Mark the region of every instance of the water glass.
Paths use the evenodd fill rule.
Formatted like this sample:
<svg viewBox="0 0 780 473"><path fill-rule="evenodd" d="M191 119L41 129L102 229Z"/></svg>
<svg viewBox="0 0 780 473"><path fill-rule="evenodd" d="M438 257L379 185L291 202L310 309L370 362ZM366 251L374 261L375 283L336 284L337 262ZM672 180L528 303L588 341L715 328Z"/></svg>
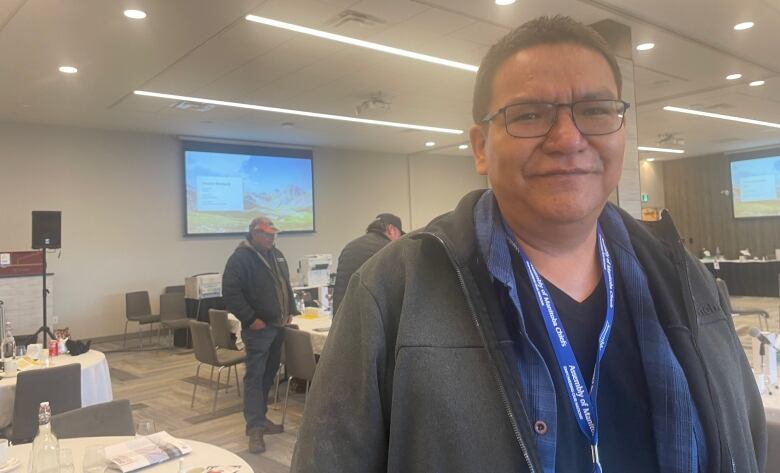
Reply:
<svg viewBox="0 0 780 473"><path fill-rule="evenodd" d="M60 473L75 473L75 467L73 461L73 457L71 449L60 449L59 457L60 465Z"/></svg>
<svg viewBox="0 0 780 473"><path fill-rule="evenodd" d="M151 420L141 420L136 425L136 434L141 436L145 436L150 435L156 432L155 423Z"/></svg>
<svg viewBox="0 0 780 473"><path fill-rule="evenodd" d="M105 457L105 450L103 445L89 445L84 449L83 470L84 472L93 473L103 473L107 466L107 461Z"/></svg>
<svg viewBox="0 0 780 473"><path fill-rule="evenodd" d="M22 345L18 346L17 345L16 354L17 358L21 358L25 356L26 354L26 347Z"/></svg>

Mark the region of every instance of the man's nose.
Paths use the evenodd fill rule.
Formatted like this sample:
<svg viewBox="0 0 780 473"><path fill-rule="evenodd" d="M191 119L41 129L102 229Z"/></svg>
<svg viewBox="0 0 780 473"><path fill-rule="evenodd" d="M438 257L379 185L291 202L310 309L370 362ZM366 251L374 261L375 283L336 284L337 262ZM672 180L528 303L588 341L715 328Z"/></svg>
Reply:
<svg viewBox="0 0 780 473"><path fill-rule="evenodd" d="M579 151L587 145L587 141L577 127L574 121L571 108L569 107L558 107L556 120L546 138L544 145L545 151L569 154Z"/></svg>

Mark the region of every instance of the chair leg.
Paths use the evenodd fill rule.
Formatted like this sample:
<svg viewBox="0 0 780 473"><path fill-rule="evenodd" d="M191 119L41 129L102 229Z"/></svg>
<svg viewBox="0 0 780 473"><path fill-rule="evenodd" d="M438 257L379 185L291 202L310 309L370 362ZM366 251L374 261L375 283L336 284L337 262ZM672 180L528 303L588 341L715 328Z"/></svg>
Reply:
<svg viewBox="0 0 780 473"><path fill-rule="evenodd" d="M221 378L221 374L223 367L219 367L217 371L217 383L216 388L214 391L214 396L212 410L212 414L216 413L215 412L217 401L218 394L219 390L219 385Z"/></svg>
<svg viewBox="0 0 780 473"><path fill-rule="evenodd" d="M125 324L123 342L123 348L126 347L126 341L127 333L128 321L126 320Z"/></svg>
<svg viewBox="0 0 780 473"><path fill-rule="evenodd" d="M238 369L237 371L238 364L234 365L235 372L236 388L238 397L241 398L241 392L240 387Z"/></svg>
<svg viewBox="0 0 780 473"><path fill-rule="evenodd" d="M196 370L195 379L193 385L193 391L191 403L191 408L195 407L194 406L195 394L198 382L199 382L199 370L202 364L203 363L198 363Z"/></svg>
<svg viewBox="0 0 780 473"><path fill-rule="evenodd" d="M139 323L138 328L138 337L140 341L140 348L143 348L143 340L144 336L142 330L142 324Z"/></svg>
<svg viewBox="0 0 780 473"><path fill-rule="evenodd" d="M231 367L228 367L227 376L227 378L225 391L226 395L228 391L230 386ZM218 390L219 388L219 383L217 388Z"/></svg>
<svg viewBox="0 0 780 473"><path fill-rule="evenodd" d="M214 366L211 366L210 379L209 387L212 388L213 386L213 382ZM218 387L218 382L217 385Z"/></svg>
<svg viewBox="0 0 780 473"><path fill-rule="evenodd" d="M160 346L161 346L161 332L162 324L160 323L158 323L158 336L157 345Z"/></svg>
<svg viewBox="0 0 780 473"><path fill-rule="evenodd" d="M282 373L282 369L280 365L280 368L276 375L275 380L275 389L274 400L274 404L278 404L279 387L281 380Z"/></svg>
<svg viewBox="0 0 780 473"><path fill-rule="evenodd" d="M308 394L310 385L310 381L307 380L306 383L304 397L304 405L308 397Z"/></svg>
<svg viewBox="0 0 780 473"><path fill-rule="evenodd" d="M287 383L284 402L283 408L283 412L282 416L281 425L284 426L286 416L286 412L288 403L290 384L292 377L288 377Z"/></svg>

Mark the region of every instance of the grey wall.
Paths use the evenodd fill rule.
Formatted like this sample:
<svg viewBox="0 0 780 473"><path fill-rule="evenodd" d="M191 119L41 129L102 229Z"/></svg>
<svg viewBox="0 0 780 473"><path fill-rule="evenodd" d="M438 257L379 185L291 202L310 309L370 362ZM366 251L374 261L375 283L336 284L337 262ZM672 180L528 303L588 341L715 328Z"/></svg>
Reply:
<svg viewBox="0 0 780 473"><path fill-rule="evenodd" d="M75 337L82 338L121 333L124 322L124 292L149 289L154 309L163 286L183 283L185 275L222 270L225 261L239 240L231 237L183 238L183 208L181 154L179 141L171 136L20 124L0 123L0 252L30 249L31 210L63 210L62 253L49 255L49 269L56 273L55 313L61 326L69 326ZM286 255L293 269L301 255L312 253L332 253L336 259L344 244L364 232L366 226L378 212L393 212L401 217L406 228L423 225L429 218L453 208L459 196L476 187L485 186L485 180L475 174L470 157L408 156L327 149L314 149L316 233L281 236L277 245Z"/></svg>

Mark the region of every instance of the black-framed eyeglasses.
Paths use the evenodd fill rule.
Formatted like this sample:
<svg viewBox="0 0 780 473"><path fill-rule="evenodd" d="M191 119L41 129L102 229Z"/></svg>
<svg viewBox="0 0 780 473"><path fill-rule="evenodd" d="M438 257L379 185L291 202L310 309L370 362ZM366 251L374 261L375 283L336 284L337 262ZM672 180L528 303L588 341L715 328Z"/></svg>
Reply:
<svg viewBox="0 0 780 473"><path fill-rule="evenodd" d="M618 131L623 125L626 111L631 105L627 102L620 100L583 100L570 103L556 103L542 102L509 104L487 115L482 119L482 123L488 123L498 116L503 115L507 133L511 136L518 138L533 138L546 136L557 121L559 107L568 107L571 111L573 122L582 135L589 136L606 135Z"/></svg>

